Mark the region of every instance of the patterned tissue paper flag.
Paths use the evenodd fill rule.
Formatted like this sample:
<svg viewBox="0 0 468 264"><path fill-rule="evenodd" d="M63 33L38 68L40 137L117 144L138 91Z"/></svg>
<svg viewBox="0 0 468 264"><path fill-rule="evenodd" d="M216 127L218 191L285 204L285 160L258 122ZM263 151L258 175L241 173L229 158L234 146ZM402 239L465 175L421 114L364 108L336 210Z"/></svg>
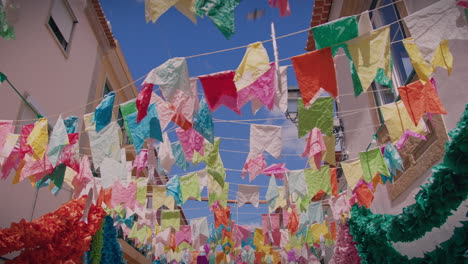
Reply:
<svg viewBox="0 0 468 264"><path fill-rule="evenodd" d="M38 181L48 174L52 173L53 171L53 167L49 160L48 160L47 156L44 156L44 159L36 159L36 160L27 157L27 159L22 169L18 169L17 171L17 175L20 174L19 181L25 180L24 179L29 177L33 177L32 179L30 178L33 183Z"/></svg>
<svg viewBox="0 0 468 264"><path fill-rule="evenodd" d="M248 45L246 52L240 64L237 69L234 77L234 81L238 92L252 84L269 70L270 70L270 64L268 54L266 50L261 42L256 42Z"/></svg>
<svg viewBox="0 0 468 264"><path fill-rule="evenodd" d="M269 208L271 212L274 208L276 203L277 198L279 197L279 193L277 183L276 185L276 180L274 177L270 177L269 185L266 194L266 199L269 205Z"/></svg>
<svg viewBox="0 0 468 264"><path fill-rule="evenodd" d="M196 11L198 15L202 17L206 15L210 18L215 25L228 40L232 34L233 36L235 27L234 22L234 10L238 4L239 4L240 0L198 0L196 3Z"/></svg>
<svg viewBox="0 0 468 264"><path fill-rule="evenodd" d="M212 177L208 177L208 194L209 206L212 206L215 201L218 201L220 205L224 207L227 205L227 201L229 192L229 183L224 183L224 187L221 187L218 183L213 180L212 181Z"/></svg>
<svg viewBox="0 0 468 264"><path fill-rule="evenodd" d="M208 75L200 76L198 77L202 85L207 103L209 108L212 113L222 105L224 105L238 114L240 114L240 111L237 106L237 102L238 98L237 91L235 84L233 80L235 74L234 71L225 71Z"/></svg>
<svg viewBox="0 0 468 264"><path fill-rule="evenodd" d="M137 168L136 175L137 179L139 177L141 172L143 169L144 168L148 167L148 149L143 149L135 158L133 162L133 168Z"/></svg>
<svg viewBox="0 0 468 264"><path fill-rule="evenodd" d="M334 63L332 56L331 48L325 48L294 57L291 59L296 75L302 98L306 108L310 107L320 94L321 90L326 91L336 99L338 95L338 91Z"/></svg>
<svg viewBox="0 0 468 264"><path fill-rule="evenodd" d="M283 113L287 112L288 102L288 89L287 74L287 70L288 66L280 66L279 69L279 74L277 77L275 91L275 106Z"/></svg>
<svg viewBox="0 0 468 264"><path fill-rule="evenodd" d="M419 122L418 126L415 126L405 106L403 101L397 101L399 102L382 105L380 108L384 119L384 121L387 129L389 133L390 138L393 143L397 142L407 129L416 133L421 134L425 134L424 127L424 122Z"/></svg>
<svg viewBox="0 0 468 264"><path fill-rule="evenodd" d="M12 152L15 148L17 142L20 136L21 135L9 133L10 134L6 135L5 140L3 144L3 148L0 151L0 167L4 167L7 165L6 162L12 153ZM3 172L1 174L5 175L4 176L0 178L7 177L9 173L3 174ZM5 170L6 172L6 167Z"/></svg>
<svg viewBox="0 0 468 264"><path fill-rule="evenodd" d="M190 96L181 91L177 91L171 103L174 106L175 112L180 113L186 119L190 121L192 118L195 111L199 106L199 100L197 95L198 91L197 83L198 79L194 78L190 78L190 85L192 92L193 96Z"/></svg>
<svg viewBox="0 0 468 264"><path fill-rule="evenodd" d="M182 177L179 178L180 182L182 197L182 202L184 203L191 197L199 201L201 200L199 182L197 173L192 173L192 174Z"/></svg>
<svg viewBox="0 0 468 264"><path fill-rule="evenodd" d="M158 20L160 16L166 12L172 6L180 0L145 0L145 18L147 23L150 21L154 23Z"/></svg>
<svg viewBox="0 0 468 264"><path fill-rule="evenodd" d="M193 116L193 128L212 144L214 143L214 126L212 118L212 115L208 108L208 106L205 98L204 97L200 100L199 107L195 112Z"/></svg>
<svg viewBox="0 0 468 264"><path fill-rule="evenodd" d="M238 207L240 207L247 203L251 203L254 207L258 208L259 202L259 186L249 185L243 185L239 184L237 193Z"/></svg>
<svg viewBox="0 0 468 264"><path fill-rule="evenodd" d="M308 192L307 187L304 170L293 170L288 173L288 177L289 193L291 194L295 193L299 195L300 197L304 197L306 196Z"/></svg>
<svg viewBox="0 0 468 264"><path fill-rule="evenodd" d="M221 226L222 225L224 225L224 227L228 227L229 226L230 218L230 207L228 206L224 208L215 208L213 211L215 224L215 228L217 228Z"/></svg>
<svg viewBox="0 0 468 264"><path fill-rule="evenodd" d="M99 105L96 108L94 114L94 119L96 126L96 132L99 132L104 128L111 122L112 116L113 106L115 98L115 92L111 92L107 94L106 94Z"/></svg>
<svg viewBox="0 0 468 264"><path fill-rule="evenodd" d="M147 115L147 111L149 106L154 84L150 83L145 83L143 88L139 93L136 99L136 107L138 111L137 118L137 123L140 123L143 118Z"/></svg>
<svg viewBox="0 0 468 264"><path fill-rule="evenodd" d="M175 93L179 90L190 96L194 96L191 89L188 68L185 58L177 57L168 60L164 63L151 71L146 78L144 82L159 85L162 94L167 101L170 102L174 99Z"/></svg>
<svg viewBox="0 0 468 264"><path fill-rule="evenodd" d="M166 191L168 196L172 196L174 199L177 205L180 206L182 205L182 194L180 185L180 181L178 176L173 176L166 184Z"/></svg>
<svg viewBox="0 0 468 264"><path fill-rule="evenodd" d="M189 225L182 225L181 227L180 225L180 230L177 232L175 234L176 245L178 246L183 242L187 242L185 243L191 244L191 226Z"/></svg>
<svg viewBox="0 0 468 264"><path fill-rule="evenodd" d="M341 219L342 215L346 215L349 213L350 209L349 199L347 199L346 194L347 193L343 193L336 197L332 197L329 201L329 202L333 217L333 219L337 221Z"/></svg>
<svg viewBox="0 0 468 264"><path fill-rule="evenodd" d="M158 115L155 104L151 104L148 109L147 114L138 124L137 119L138 112L131 114L127 116L127 121L132 139L133 144L138 155L139 154L147 137L161 141L163 140L162 135L161 127L159 121Z"/></svg>
<svg viewBox="0 0 468 264"><path fill-rule="evenodd" d="M363 179L367 182L371 182L373 177L377 172L386 176L390 177L389 170L383 158L380 148L377 148L364 152L359 153L363 174Z"/></svg>
<svg viewBox="0 0 468 264"><path fill-rule="evenodd" d="M147 178L140 178L136 179L136 188L137 186L136 193L136 201L145 208L146 208L147 200L146 193L147 195L147 187L148 185Z"/></svg>
<svg viewBox="0 0 468 264"><path fill-rule="evenodd" d="M280 13L281 18L282 17L291 15L290 5L289 4L289 0L268 0L270 7L274 7L279 9Z"/></svg>
<svg viewBox="0 0 468 264"><path fill-rule="evenodd" d="M175 202L173 196L168 196L167 193L166 188L164 185L158 186L160 185L154 185L152 188L153 192L152 201L153 210L157 210L163 206L165 206L169 209L174 209L174 206Z"/></svg>
<svg viewBox="0 0 468 264"><path fill-rule="evenodd" d="M164 170L168 173L170 172L173 165L176 161L172 150L171 143L167 134L168 133L164 133L163 136L163 141L160 145L158 155L159 160L161 165Z"/></svg>
<svg viewBox="0 0 468 264"><path fill-rule="evenodd" d="M331 194L331 186L330 167L328 166L324 166L319 170L305 169L304 171L310 198L314 197L317 193L321 190L327 193L327 194Z"/></svg>
<svg viewBox="0 0 468 264"><path fill-rule="evenodd" d="M250 149L249 156L256 156L260 154L264 151L266 151L270 154L277 159L279 159L281 154L282 144L282 131L281 126L267 125L262 125L252 124L250 127Z"/></svg>
<svg viewBox="0 0 468 264"><path fill-rule="evenodd" d="M176 162L175 162L177 166L179 166L182 170L186 171L189 167L190 163L188 162L181 146L179 142L174 142L176 143L172 143L171 146Z"/></svg>
<svg viewBox="0 0 468 264"><path fill-rule="evenodd" d="M306 143L305 149L302 155L302 157L307 157L309 161L310 160L314 159L315 166L318 170L321 167L322 155L326 150L326 146L323 138L322 133L319 128L313 128L311 132L310 131L309 136Z"/></svg>
<svg viewBox="0 0 468 264"><path fill-rule="evenodd" d="M280 230L280 214L262 214L262 230L264 237L265 235L265 240L264 242L266 245L271 244L278 247L280 246L281 235Z"/></svg>
<svg viewBox="0 0 468 264"><path fill-rule="evenodd" d="M263 170L261 173L271 177L274 177L280 180L284 180L284 175L290 171L285 167L285 163L281 163L279 164L273 164Z"/></svg>
<svg viewBox="0 0 468 264"><path fill-rule="evenodd" d="M235 224L233 228L234 232L234 240L236 244L236 246L240 246L242 241L246 241L247 239L252 237L252 235L249 227L247 226L239 225Z"/></svg>
<svg viewBox="0 0 468 264"><path fill-rule="evenodd" d="M242 170L242 174L241 175L244 179L248 171L249 174L249 182L251 182L260 174L261 174L262 170L266 168L267 164L264 159L264 157L263 153L260 153L259 155L253 158L248 157L246 162Z"/></svg>
<svg viewBox="0 0 468 264"><path fill-rule="evenodd" d="M65 146L65 145L69 144L68 134L67 133L65 125L60 115L55 125L51 134L48 148L47 155L51 163L54 167L56 166L59 159L62 151Z"/></svg>
<svg viewBox="0 0 468 264"><path fill-rule="evenodd" d="M180 219L181 217L180 210L162 210L161 213L161 225L163 229L165 229L171 227L175 229L177 231L179 231L180 227Z"/></svg>
<svg viewBox="0 0 468 264"><path fill-rule="evenodd" d="M399 87L398 90L402 100L414 124L417 126L424 113L439 114L447 114L447 112L443 106L441 101L434 87L431 82L426 82L424 85L421 81L417 81L402 87Z"/></svg>
<svg viewBox="0 0 468 264"><path fill-rule="evenodd" d="M47 119L43 118L41 118L35 123L33 128L26 141L26 144L31 147L34 159L43 159L48 143L48 123Z"/></svg>
<svg viewBox="0 0 468 264"><path fill-rule="evenodd" d="M274 105L275 101L276 90L276 70L275 63L271 63L271 68L259 77L253 82L249 85L238 92L238 100L237 105L240 110L247 102L252 100L252 104L254 109L253 112L256 113L261 106L261 105L265 105L270 111L273 110ZM255 108L254 105L254 99L255 101ZM257 102L259 106L257 106Z"/></svg>
<svg viewBox="0 0 468 264"><path fill-rule="evenodd" d="M301 138L307 134L311 130L315 127L319 128L325 135L332 136L333 134L333 99L330 97L319 97L309 109L305 109L302 99L298 99L298 137Z"/></svg>
<svg viewBox="0 0 468 264"><path fill-rule="evenodd" d="M353 190L361 179L363 179L364 175L364 173L361 164L361 162L358 158L358 160L350 162L342 162L341 164L343 171L344 175L351 190Z"/></svg>
<svg viewBox="0 0 468 264"><path fill-rule="evenodd" d="M353 61L364 91L367 91L374 79L378 81L381 80L382 76L378 76L381 78L377 78L379 71L384 71L386 79L391 79L390 39L390 29L388 26L375 30L368 34L362 35L347 42L348 49Z"/></svg>
<svg viewBox="0 0 468 264"><path fill-rule="evenodd" d="M136 195L136 190L137 188L135 182L130 182L127 186L123 185L120 181L117 181L113 184L112 189L112 193L111 198L112 204L115 208L121 204L122 204L126 207L131 209L135 209Z"/></svg>
<svg viewBox="0 0 468 264"><path fill-rule="evenodd" d="M204 140L203 136L198 133L195 129L191 128L187 130L183 130L182 128L176 128L176 132L180 142L180 144L185 154L187 160L190 161L192 160L194 151L196 151L201 154L203 155L204 151Z"/></svg>
<svg viewBox="0 0 468 264"><path fill-rule="evenodd" d="M200 218L190 219L190 223L192 235L191 241L192 239L192 245L196 248L200 248L200 246L204 244L209 235L208 223L206 217L202 217Z"/></svg>
<svg viewBox="0 0 468 264"><path fill-rule="evenodd" d="M311 202L307 210L308 218L308 219L311 225L312 224L315 222L321 224L323 221L323 209L322 202L321 201L317 202Z"/></svg>
<svg viewBox="0 0 468 264"><path fill-rule="evenodd" d="M94 167L96 170L100 167L105 157L106 158L110 158L120 162L120 150L121 134L121 130L119 126L116 122L113 122L99 132L94 131L92 130L88 131L88 135L90 142L91 151Z"/></svg>
<svg viewBox="0 0 468 264"><path fill-rule="evenodd" d="M77 197L85 187L94 177L91 170L90 165L90 163L87 155L83 155L83 157L80 163L78 174L74 177L72 183L74 190L74 196Z"/></svg>
<svg viewBox="0 0 468 264"><path fill-rule="evenodd" d="M7 139L8 134L14 133L14 128L13 121L5 120L0 120L0 150L1 152Z"/></svg>
<svg viewBox="0 0 468 264"><path fill-rule="evenodd" d="M151 104L155 103L157 108L158 116L160 121L161 129L165 130L170 122L173 118L175 114L175 111L172 105L160 97L155 93L153 91L151 100Z"/></svg>
<svg viewBox="0 0 468 264"><path fill-rule="evenodd" d="M217 183L221 187L223 187L225 183L226 173L223 162L220 153L219 154L220 139L216 138L214 144L206 143L205 146L205 155L204 159L206 166L206 171Z"/></svg>
<svg viewBox="0 0 468 264"><path fill-rule="evenodd" d="M78 124L79 120L77 116L69 116L64 119L63 120L64 124L66 128L67 133L70 134L77 133L78 131Z"/></svg>
<svg viewBox="0 0 468 264"><path fill-rule="evenodd" d="M397 170L402 171L403 171L403 162L401 157L398 151L394 145L390 143L387 143L389 144L385 145L384 153L383 157L386 163L388 168L389 168L390 174L393 177L397 174ZM383 178L383 183L385 183L387 178ZM393 182L392 178L390 178L390 182Z"/></svg>
<svg viewBox="0 0 468 264"><path fill-rule="evenodd" d="M324 135L323 138L326 148L326 150L324 151L322 156L324 161L334 166L336 166L335 146L336 146L335 141L335 136L330 136Z"/></svg>
<svg viewBox="0 0 468 264"><path fill-rule="evenodd" d="M405 23L409 30L424 59L428 62L432 62L436 51L439 45L442 40L468 40L468 27L466 19L463 16L462 8L457 6L455 1L438 1L438 2L419 10L404 18Z"/></svg>

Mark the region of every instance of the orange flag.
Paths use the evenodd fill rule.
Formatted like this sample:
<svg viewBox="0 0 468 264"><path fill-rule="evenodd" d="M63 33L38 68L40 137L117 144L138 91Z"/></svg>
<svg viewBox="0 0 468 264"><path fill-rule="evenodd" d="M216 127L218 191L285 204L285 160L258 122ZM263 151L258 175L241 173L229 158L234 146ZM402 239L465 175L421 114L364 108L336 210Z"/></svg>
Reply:
<svg viewBox="0 0 468 264"><path fill-rule="evenodd" d="M356 188L354 191L357 195L357 198L360 205L364 205L368 209L371 205L374 198L374 194L373 194L372 190L370 190L367 184L362 184L357 187Z"/></svg>
<svg viewBox="0 0 468 264"><path fill-rule="evenodd" d="M299 223L297 214L295 209L294 208L291 214L290 213L288 224L288 228L292 235L294 235L297 231Z"/></svg>
<svg viewBox="0 0 468 264"><path fill-rule="evenodd" d="M417 126L419 121L424 113L443 114L447 114L447 112L443 106L438 96L434 87L430 81L429 81L424 84L420 81L416 81L408 85L398 88L401 98L413 122Z"/></svg>
<svg viewBox="0 0 468 264"><path fill-rule="evenodd" d="M336 98L338 94L336 77L333 59L332 58L331 47L318 50L297 56L296 56L291 59L299 86L302 98L307 109L319 95L320 88L330 93L334 97Z"/></svg>
<svg viewBox="0 0 468 264"><path fill-rule="evenodd" d="M338 191L337 174L337 169L335 168L331 168L330 171L331 189L333 197L334 196L338 196Z"/></svg>
<svg viewBox="0 0 468 264"><path fill-rule="evenodd" d="M229 225L230 211L230 207L226 207L225 209L221 208L214 208L214 214L215 224L215 228L218 228L221 224L225 226L227 228Z"/></svg>

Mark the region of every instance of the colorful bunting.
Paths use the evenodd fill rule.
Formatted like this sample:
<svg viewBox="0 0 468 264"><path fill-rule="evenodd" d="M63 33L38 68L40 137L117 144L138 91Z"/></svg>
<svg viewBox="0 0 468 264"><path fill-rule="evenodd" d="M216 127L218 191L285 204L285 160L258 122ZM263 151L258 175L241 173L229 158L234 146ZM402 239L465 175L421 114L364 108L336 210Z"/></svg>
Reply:
<svg viewBox="0 0 468 264"><path fill-rule="evenodd" d="M371 182L374 176L377 172L386 176L390 178L390 174L387 166L383 158L380 148L376 148L371 150L364 152L359 153L363 174L363 179L367 182Z"/></svg>
<svg viewBox="0 0 468 264"><path fill-rule="evenodd" d="M399 140L404 133L407 129L414 132L420 134L424 134L424 122L419 122L418 126L415 126L402 100L397 102L383 105L380 107L385 123L387 129L391 140L394 143Z"/></svg>
<svg viewBox="0 0 468 264"><path fill-rule="evenodd" d="M274 63L271 63L269 70L264 73L260 76L254 81L250 84L238 92L238 100L237 105L240 110L248 101L252 100L253 112L256 113L261 106L261 105L265 105L270 111L273 110L274 105L275 101L276 90L275 89L277 85L275 82L276 80L276 68Z"/></svg>
<svg viewBox="0 0 468 264"><path fill-rule="evenodd" d="M250 149L249 156L253 157L257 156L265 151L269 153L278 160L281 154L282 144L282 133L281 126L265 125L260 125L252 124L250 127Z"/></svg>
<svg viewBox="0 0 468 264"><path fill-rule="evenodd" d="M316 127L320 129L325 135L332 136L333 134L333 99L330 97L319 97L310 108L306 109L302 100L303 99L298 99L298 137L301 138L305 135L311 130Z"/></svg>
<svg viewBox="0 0 468 264"><path fill-rule="evenodd" d="M262 170L266 168L267 164L264 159L264 157L262 153L261 153L257 156L252 158L248 157L246 162L242 170L242 175L241 173L242 178L245 178L247 171L249 174L249 182L252 182L258 175L262 173Z"/></svg>
<svg viewBox="0 0 468 264"><path fill-rule="evenodd" d="M179 166L182 170L186 171L189 167L190 163L188 162L186 157L181 146L179 142L174 142L176 143L172 143L171 146L176 162L175 162L177 166Z"/></svg>
<svg viewBox="0 0 468 264"><path fill-rule="evenodd" d="M351 190L355 188L358 183L360 179L363 179L364 175L360 160L355 160L357 161L349 162L341 162L341 164L345 178L346 178L348 185L351 189Z"/></svg>
<svg viewBox="0 0 468 264"><path fill-rule="evenodd" d="M104 128L111 122L112 116L113 106L115 98L115 92L112 91L104 96L101 102L96 108L94 114L94 119L96 132L99 132Z"/></svg>
<svg viewBox="0 0 468 264"><path fill-rule="evenodd" d="M266 50L263 46L261 42L256 42L248 45L246 52L242 60L235 73L234 80L237 90L240 91L254 83L258 79L268 71L270 70L270 64L268 54Z"/></svg>
<svg viewBox="0 0 468 264"><path fill-rule="evenodd" d="M212 118L212 115L208 108L208 106L205 98L204 97L200 100L200 104L199 107L196 111L193 116L193 128L212 144L214 143L214 126Z"/></svg>
<svg viewBox="0 0 468 264"><path fill-rule="evenodd" d="M62 151L65 146L65 145L69 144L68 134L67 133L65 125L60 115L55 125L51 134L48 148L47 155L51 163L54 167L56 166L59 159Z"/></svg>
<svg viewBox="0 0 468 264"><path fill-rule="evenodd" d="M182 202L184 203L191 197L195 199L200 201L201 199L199 182L197 173L194 173L187 176L181 177L179 178L180 182L180 186L182 195Z"/></svg>
<svg viewBox="0 0 468 264"><path fill-rule="evenodd" d="M182 148L183 149L187 160L190 161L192 160L194 151L195 151L203 155L204 151L204 140L203 136L198 133L195 129L191 128L187 130L184 131L184 130L180 128L176 128L176 132L180 142L180 144Z"/></svg>
<svg viewBox="0 0 468 264"><path fill-rule="evenodd" d="M237 90L233 79L235 75L234 71L225 71L208 75L200 76L198 77L202 84L208 106L211 112L213 112L218 109L222 104L240 115L240 111L237 106L238 95L237 94Z"/></svg>
<svg viewBox="0 0 468 264"><path fill-rule="evenodd" d="M238 186L237 197L238 207L240 207L247 203L251 203L254 207L258 208L259 202L259 186L243 185L239 184Z"/></svg>
<svg viewBox="0 0 468 264"><path fill-rule="evenodd" d="M196 5L196 13L200 16L207 15L226 38L229 39L234 33L234 11L235 7L239 4L240 0L197 0Z"/></svg>
<svg viewBox="0 0 468 264"><path fill-rule="evenodd" d="M160 145L159 150L159 155L158 155L160 163L163 169L168 173L170 172L173 165L176 161L172 150L171 143L167 134L168 133L164 133L163 136L163 141Z"/></svg>
<svg viewBox="0 0 468 264"><path fill-rule="evenodd" d="M326 151L326 147L323 138L322 134L319 128L313 128L311 132L310 131L309 136L307 140L305 149L302 155L302 157L306 157L307 155L308 160L314 160L315 166L319 170L321 166L322 157L322 153Z"/></svg>
<svg viewBox="0 0 468 264"><path fill-rule="evenodd" d="M138 111L137 118L137 123L140 123L143 118L147 115L148 106L149 106L154 84L150 83L145 83L143 88L139 93L136 99L136 107Z"/></svg>
<svg viewBox="0 0 468 264"><path fill-rule="evenodd" d="M35 123L33 128L29 135L28 135L26 143L31 148L33 157L35 159L41 159L43 158L46 151L46 147L48 143L48 123L47 119L43 118L41 118Z"/></svg>
<svg viewBox="0 0 468 264"><path fill-rule="evenodd" d="M163 229L165 229L171 227L175 229L177 231L179 231L180 227L180 219L181 215L180 210L162 210L161 213L161 225Z"/></svg>
<svg viewBox="0 0 468 264"><path fill-rule="evenodd" d="M94 167L94 169L98 169L101 165L104 159L107 158L113 159L120 162L120 152L121 132L120 128L116 122L111 122L108 126L104 128L99 132L94 131L92 130L88 131L88 135L90 142L91 151Z"/></svg>
<svg viewBox="0 0 468 264"><path fill-rule="evenodd" d="M305 174L305 177L307 184L309 195L311 199L314 196L321 190L329 194L331 194L330 166L324 166L319 170L306 169L304 170Z"/></svg>
<svg viewBox="0 0 468 264"><path fill-rule="evenodd" d="M137 114L139 113L134 113L127 116L127 122L130 131L130 135L137 154L140 153L146 138L158 139L156 140L163 141L161 127L159 122L158 115L155 104L151 104L148 109L147 115L142 119L140 123L137 122Z"/></svg>
<svg viewBox="0 0 468 264"><path fill-rule="evenodd" d="M291 15L291 12L289 4L289 0L269 0L269 5L272 7L278 8L280 12L280 16L282 17Z"/></svg>

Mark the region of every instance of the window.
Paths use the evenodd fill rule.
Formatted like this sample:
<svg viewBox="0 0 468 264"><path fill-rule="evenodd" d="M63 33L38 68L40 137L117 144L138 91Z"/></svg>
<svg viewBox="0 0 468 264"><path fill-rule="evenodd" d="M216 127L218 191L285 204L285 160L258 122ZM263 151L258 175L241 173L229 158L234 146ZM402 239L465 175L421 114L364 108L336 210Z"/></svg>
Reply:
<svg viewBox="0 0 468 264"><path fill-rule="evenodd" d="M50 11L50 15L48 19L47 23L49 27L54 34L57 40L62 47L64 51L68 51L71 38L74 27L77 22L76 18L73 13L67 1L65 0L53 0L52 7Z"/></svg>

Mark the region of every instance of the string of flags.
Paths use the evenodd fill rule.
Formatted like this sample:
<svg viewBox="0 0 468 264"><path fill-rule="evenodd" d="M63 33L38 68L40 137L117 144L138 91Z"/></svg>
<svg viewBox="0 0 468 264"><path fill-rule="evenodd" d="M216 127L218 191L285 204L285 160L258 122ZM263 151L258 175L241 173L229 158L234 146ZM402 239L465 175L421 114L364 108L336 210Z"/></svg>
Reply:
<svg viewBox="0 0 468 264"><path fill-rule="evenodd" d="M248 263L259 260L274 261L283 259L316 263L320 257L309 249L308 244L323 249L337 238L337 222L349 216L350 205L356 203L367 207L371 205L377 184L392 181L397 172L405 169L400 155L407 137L424 138L427 129L422 118L424 114L447 114L438 96L436 83L431 77L437 66L447 69L449 74L454 64L448 46L448 41L454 39L468 39L468 24L456 4L440 1L403 19L413 36L403 42L420 80L397 88L402 100L379 107L392 140L386 145L361 152L358 159L339 162L350 190L340 193L338 187L333 128L333 103L339 95L333 58L341 47L349 60L355 95L365 92L373 81L392 87L391 70L390 27L372 29L367 13L363 13L358 22L355 15L312 28L318 50L291 58L302 97L298 102L298 139L308 135L302 156L307 158L310 168L291 170L283 163L268 164L265 159L265 152L277 159L281 158L282 140L282 126L250 124L249 154L241 172L242 179L248 174L250 182L262 173L270 177L265 197L270 213L262 215L262 227L253 230L234 221L227 203L231 186L226 180L226 172L220 152L220 138L215 137L212 113L222 105L239 114L242 107L251 100L254 113L263 106L285 112L287 108L287 68L271 62L261 41L249 45L237 69L190 78L186 58L172 58L147 74L137 98L119 105L127 133L137 154L134 161L127 160L120 127L112 118L116 93L107 94L93 112L83 116L91 151L91 161L86 154L80 158L79 147L78 117L59 118L50 132L47 118L40 118L33 124L23 125L20 134L14 134L14 120L0 120L0 178L6 180L13 173L13 184L28 179L34 188L48 187L56 195L66 182L73 190L75 198L88 194L93 203L104 207L114 218L114 225L122 229L126 237L133 239L142 247L148 247L155 257L179 261L194 259L206 264L211 259L222 261L240 259ZM227 37L234 32L230 26L218 24L234 22L227 18L239 1L157 1L147 0L147 20L156 20L162 13L153 7L164 2L168 10L173 5L183 13L209 16ZM191 219L189 224L183 224L181 207L189 199L200 200L205 186L208 194L208 205L214 216L214 223L208 223L207 217ZM249 202L257 208L260 201L260 186L239 184L236 193L238 208ZM168 177L174 164L186 171L191 164L205 163L205 170ZM311 202L324 194L331 195L327 202L333 215L324 217L323 201ZM175 131L179 141L171 143L166 129L172 121L177 127ZM287 1L269 1L281 9ZM433 25L429 31L416 21L428 20L424 25ZM202 86L203 96L198 99L198 79ZM100 177L93 176L93 171L100 171ZM454 22L460 15L464 23ZM134 167L137 172L136 177L131 176ZM427 45L435 39L438 45ZM142 177L142 171L147 171L147 177ZM149 193L151 197L151 207L147 198ZM157 85L161 94L154 92ZM320 96L326 91L330 96Z"/></svg>

